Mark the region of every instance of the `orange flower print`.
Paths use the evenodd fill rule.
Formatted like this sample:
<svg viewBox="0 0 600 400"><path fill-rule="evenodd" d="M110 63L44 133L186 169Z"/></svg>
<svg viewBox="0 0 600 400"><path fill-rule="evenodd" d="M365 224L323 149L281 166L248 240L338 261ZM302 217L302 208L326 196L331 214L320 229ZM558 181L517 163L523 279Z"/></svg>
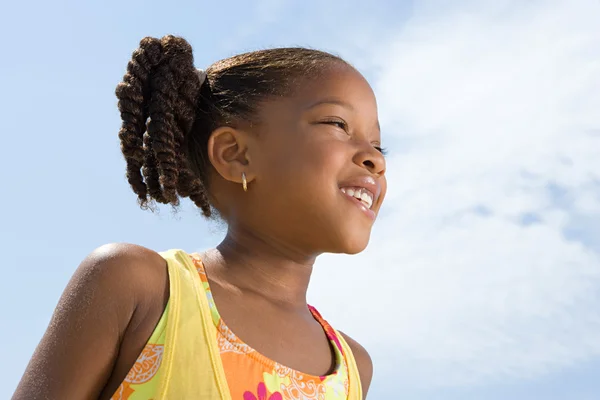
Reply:
<svg viewBox="0 0 600 400"><path fill-rule="evenodd" d="M267 396L268 392L266 386L264 382L259 382L257 389L257 393L258 397L253 393L247 390L243 395L243 400L283 400L282 396L280 392L276 392L272 393L268 398Z"/></svg>
<svg viewBox="0 0 600 400"><path fill-rule="evenodd" d="M131 387L132 384L142 384L151 380L157 373L161 364L164 346L162 345L147 344L138 358L136 362L129 372L125 379L111 399L114 400L127 400L135 392Z"/></svg>

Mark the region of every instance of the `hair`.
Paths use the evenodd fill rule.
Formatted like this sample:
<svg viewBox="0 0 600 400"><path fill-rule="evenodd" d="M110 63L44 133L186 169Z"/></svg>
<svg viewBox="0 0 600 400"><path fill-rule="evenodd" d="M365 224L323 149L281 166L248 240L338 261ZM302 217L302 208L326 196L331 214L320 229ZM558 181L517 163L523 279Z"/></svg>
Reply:
<svg viewBox="0 0 600 400"><path fill-rule="evenodd" d="M178 206L180 198L189 197L205 216L210 217L212 212L208 191L211 166L207 154L207 144L212 131L221 126L237 126L243 122L258 123L256 115L261 103L273 97L290 95L304 79L314 79L329 66L335 63L347 64L344 60L327 52L297 47L268 49L241 54L216 62L206 69L206 78L201 85L193 60L192 48L185 39L169 35L160 39L149 37L142 39L138 48L133 53L122 82L117 85L116 92L122 124L119 134L122 152L126 161L126 176L142 208L150 208L154 202Z"/></svg>

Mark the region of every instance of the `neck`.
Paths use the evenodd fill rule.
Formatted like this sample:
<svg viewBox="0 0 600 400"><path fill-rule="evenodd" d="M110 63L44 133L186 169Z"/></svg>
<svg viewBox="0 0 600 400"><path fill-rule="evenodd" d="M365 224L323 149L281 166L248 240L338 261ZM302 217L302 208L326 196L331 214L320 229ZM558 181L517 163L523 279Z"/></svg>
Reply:
<svg viewBox="0 0 600 400"><path fill-rule="evenodd" d="M272 302L287 307L298 308L306 308L306 295L316 255L306 255L299 251L276 241L271 238L263 238L247 230L230 227L225 238L208 257L217 269L218 279L223 281L239 290L252 292L261 296Z"/></svg>

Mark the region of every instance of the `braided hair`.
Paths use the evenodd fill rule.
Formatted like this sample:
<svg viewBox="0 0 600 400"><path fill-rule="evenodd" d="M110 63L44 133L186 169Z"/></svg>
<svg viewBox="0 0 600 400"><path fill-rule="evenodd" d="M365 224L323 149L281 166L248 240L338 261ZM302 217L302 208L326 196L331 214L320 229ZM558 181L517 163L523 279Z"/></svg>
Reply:
<svg viewBox="0 0 600 400"><path fill-rule="evenodd" d="M220 126L236 127L241 121L254 122L260 102L270 98L291 95L302 78L314 78L332 63L346 63L341 58L325 52L303 48L278 48L245 53L216 62L206 69L206 79L201 83L193 63L192 47L185 39L169 35L160 39L149 37L142 39L138 48L133 53L122 82L117 85L116 92L122 123L119 133L122 152L126 161L126 176L142 208L149 208L155 202L177 206L181 198L189 197L207 218L212 214L208 191L211 166L206 152L210 133Z"/></svg>

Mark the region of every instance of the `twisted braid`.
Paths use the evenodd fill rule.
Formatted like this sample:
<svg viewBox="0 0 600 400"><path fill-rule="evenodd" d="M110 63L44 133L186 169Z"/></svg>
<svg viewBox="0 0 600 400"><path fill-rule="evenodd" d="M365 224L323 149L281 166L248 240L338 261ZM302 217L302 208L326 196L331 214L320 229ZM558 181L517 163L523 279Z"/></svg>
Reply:
<svg viewBox="0 0 600 400"><path fill-rule="evenodd" d="M141 203L145 202L147 197L147 189L140 172L145 160L143 141L143 136L148 115L148 110L143 101L149 94L149 76L151 68L158 63L160 56L160 43L157 39L145 38L140 42L140 47L133 52L132 59L128 62L127 71L122 82L117 86L116 93L119 100L118 106L121 113L122 126L119 132L119 136L121 143L121 150L126 160L126 177Z"/></svg>
<svg viewBox="0 0 600 400"><path fill-rule="evenodd" d="M119 135L121 142L121 148L127 164L127 178L143 207L147 207L151 201L178 206L180 197L190 197L205 215L210 215L210 208L204 187L198 178L190 171L183 147L186 135L190 130L195 119L195 109L200 86L193 64L192 47L183 39L172 36L166 36L161 39L145 38L140 42L140 47L134 52L122 82L117 86L116 93L119 100L118 106L121 113L122 125Z"/></svg>

